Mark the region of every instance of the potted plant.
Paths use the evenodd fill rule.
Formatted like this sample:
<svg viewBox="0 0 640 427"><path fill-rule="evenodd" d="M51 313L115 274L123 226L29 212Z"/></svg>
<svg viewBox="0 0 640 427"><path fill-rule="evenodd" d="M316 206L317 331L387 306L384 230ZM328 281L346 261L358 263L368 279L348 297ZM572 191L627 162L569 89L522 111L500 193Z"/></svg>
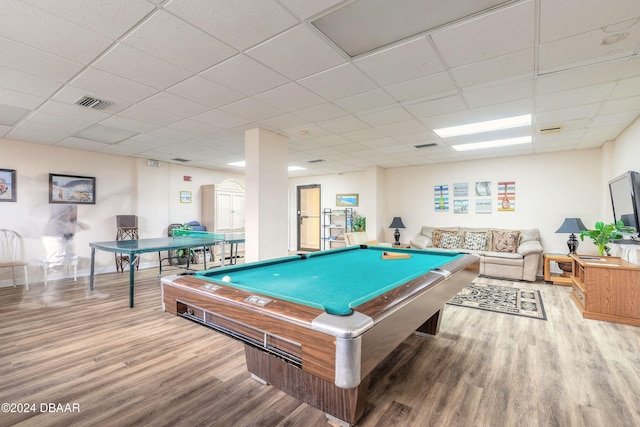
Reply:
<svg viewBox="0 0 640 427"><path fill-rule="evenodd" d="M580 237L583 242L585 237L591 238L597 247L600 256L606 255L610 255L610 250L608 243L613 240L622 238L621 232L628 231L629 227L626 227L622 221L617 221L616 223L604 224L604 222L599 221L595 223L595 228L590 230L582 230Z"/></svg>
<svg viewBox="0 0 640 427"><path fill-rule="evenodd" d="M190 257L190 262L195 262L195 251L190 248L185 248L183 249L178 249L176 252L176 256L178 265L182 265L187 264L188 257ZM192 228L187 224L183 224L173 230L191 230Z"/></svg>
<svg viewBox="0 0 640 427"><path fill-rule="evenodd" d="M352 231L357 232L367 231L366 230L366 217L354 217L352 223Z"/></svg>

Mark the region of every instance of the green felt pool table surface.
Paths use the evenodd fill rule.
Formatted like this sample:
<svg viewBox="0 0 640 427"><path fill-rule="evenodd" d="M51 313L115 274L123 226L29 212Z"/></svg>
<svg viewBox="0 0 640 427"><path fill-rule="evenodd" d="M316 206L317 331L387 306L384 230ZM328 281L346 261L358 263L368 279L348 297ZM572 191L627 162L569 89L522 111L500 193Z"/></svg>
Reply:
<svg viewBox="0 0 640 427"><path fill-rule="evenodd" d="M322 309L331 314L340 315L349 315L355 307L426 273L439 268L464 255L453 252L439 252L371 246L366 247L352 246L342 248L254 263L198 272L196 276L208 281L215 282L271 297ZM382 259L383 252L394 254L403 253L410 254L410 258L392 259ZM229 276L230 282L222 281L223 276Z"/></svg>

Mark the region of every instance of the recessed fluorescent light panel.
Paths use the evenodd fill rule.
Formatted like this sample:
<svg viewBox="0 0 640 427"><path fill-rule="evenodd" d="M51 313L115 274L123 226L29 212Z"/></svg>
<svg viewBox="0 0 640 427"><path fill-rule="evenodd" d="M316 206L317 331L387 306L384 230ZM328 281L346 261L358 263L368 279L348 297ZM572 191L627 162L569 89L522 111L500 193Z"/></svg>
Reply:
<svg viewBox="0 0 640 427"><path fill-rule="evenodd" d="M365 53L429 31L434 29L487 11L513 1L497 0L453 1L449 0L404 0L400 1L378 0L356 0L312 21L311 24L352 58Z"/></svg>
<svg viewBox="0 0 640 427"><path fill-rule="evenodd" d="M481 133L527 126L531 126L531 115L521 115L500 119L474 123L438 129L434 129L435 133L442 138Z"/></svg>
<svg viewBox="0 0 640 427"><path fill-rule="evenodd" d="M236 162L228 163L229 166L245 167L246 166L246 162L244 161L240 161ZM289 166L288 169L288 171L295 171L306 170L306 168L298 166Z"/></svg>
<svg viewBox="0 0 640 427"><path fill-rule="evenodd" d="M452 148L457 151L467 151L479 149L483 149L500 147L523 144L531 143L532 139L531 136L523 136L525 137L510 138L506 139L464 144L452 145Z"/></svg>

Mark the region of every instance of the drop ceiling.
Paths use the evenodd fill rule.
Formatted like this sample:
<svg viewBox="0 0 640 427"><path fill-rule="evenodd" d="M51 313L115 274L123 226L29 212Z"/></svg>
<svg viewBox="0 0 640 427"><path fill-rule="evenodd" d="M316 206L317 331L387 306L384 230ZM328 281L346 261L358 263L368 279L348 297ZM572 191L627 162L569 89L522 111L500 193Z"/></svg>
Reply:
<svg viewBox="0 0 640 427"><path fill-rule="evenodd" d="M600 147L604 142L614 139L640 115L640 2L636 0L580 0L466 1L463 9L448 1L432 1L428 12L404 12L398 8L381 13L379 0L340 1L334 0L171 0L167 1L125 0L3 0L0 6L0 138L190 165L196 167L242 172L242 168L227 165L244 159L244 131L258 126L288 137L289 165L307 168L290 176L356 171L376 166L388 168ZM499 132L503 138L532 134L532 144L456 153L450 146L495 139L491 133L440 139L433 129L532 113L534 123L526 129ZM321 21L337 27L344 40L377 38L353 51L333 35L325 34ZM98 110L74 104L84 96L111 103ZM418 14L425 14L425 28L403 33L403 22L416 23ZM358 16L371 18L376 30L364 38ZM349 9L357 11L349 17L354 26L334 17ZM409 0L405 3L424 8L425 1ZM561 128L555 132L538 132L543 128Z"/></svg>

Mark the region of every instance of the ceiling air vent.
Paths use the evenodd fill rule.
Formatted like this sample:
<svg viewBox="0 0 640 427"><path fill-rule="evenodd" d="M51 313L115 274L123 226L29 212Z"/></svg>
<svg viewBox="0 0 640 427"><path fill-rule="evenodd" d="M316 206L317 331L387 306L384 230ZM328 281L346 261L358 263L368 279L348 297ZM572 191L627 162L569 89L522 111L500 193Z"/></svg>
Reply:
<svg viewBox="0 0 640 427"><path fill-rule="evenodd" d="M314 160L309 160L308 163L317 163L322 162L325 160L323 159L316 159Z"/></svg>
<svg viewBox="0 0 640 427"><path fill-rule="evenodd" d="M427 144L422 144L416 145L413 147L420 149L425 148L434 147L438 145L437 143L425 143Z"/></svg>
<svg viewBox="0 0 640 427"><path fill-rule="evenodd" d="M84 96L74 103L74 104L93 109L97 109L99 110L104 108L112 104L112 102L98 99L93 97L88 96Z"/></svg>
<svg viewBox="0 0 640 427"><path fill-rule="evenodd" d="M189 160L188 159L178 158L175 158L171 159L171 160L179 162L189 162Z"/></svg>
<svg viewBox="0 0 640 427"><path fill-rule="evenodd" d="M564 126L562 125L558 125L556 126L552 126L541 128L538 129L538 132L542 135L552 134L561 132L562 131Z"/></svg>

